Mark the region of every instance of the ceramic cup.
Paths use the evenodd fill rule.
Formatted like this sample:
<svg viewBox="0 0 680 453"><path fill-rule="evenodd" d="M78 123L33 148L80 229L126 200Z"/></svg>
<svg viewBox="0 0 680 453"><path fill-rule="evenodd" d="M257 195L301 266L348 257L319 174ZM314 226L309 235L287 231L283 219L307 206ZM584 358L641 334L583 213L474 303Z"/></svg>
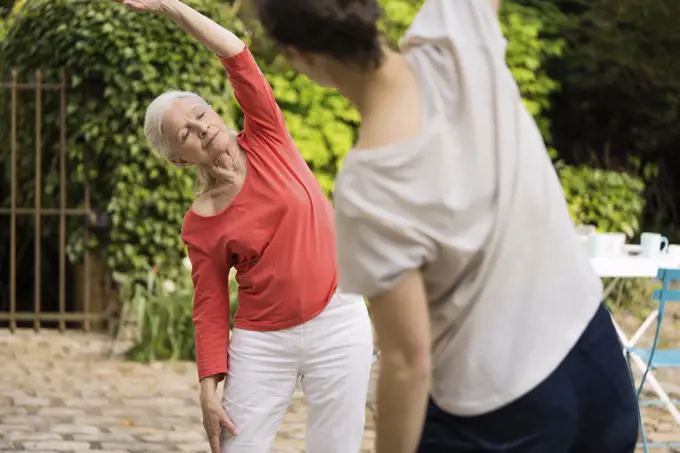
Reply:
<svg viewBox="0 0 680 453"><path fill-rule="evenodd" d="M646 232L642 233L640 242L642 251L642 257L652 258L657 256L663 251L667 251L669 246L669 242L667 238L657 233Z"/></svg>

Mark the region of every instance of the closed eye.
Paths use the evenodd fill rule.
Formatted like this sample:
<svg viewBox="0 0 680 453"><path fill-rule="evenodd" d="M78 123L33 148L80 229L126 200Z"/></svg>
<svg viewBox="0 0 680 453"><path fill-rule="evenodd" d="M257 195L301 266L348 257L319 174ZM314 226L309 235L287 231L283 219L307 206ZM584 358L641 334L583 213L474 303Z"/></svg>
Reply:
<svg viewBox="0 0 680 453"><path fill-rule="evenodd" d="M202 112L198 114L197 119L200 119L204 117L205 113L203 112Z"/></svg>

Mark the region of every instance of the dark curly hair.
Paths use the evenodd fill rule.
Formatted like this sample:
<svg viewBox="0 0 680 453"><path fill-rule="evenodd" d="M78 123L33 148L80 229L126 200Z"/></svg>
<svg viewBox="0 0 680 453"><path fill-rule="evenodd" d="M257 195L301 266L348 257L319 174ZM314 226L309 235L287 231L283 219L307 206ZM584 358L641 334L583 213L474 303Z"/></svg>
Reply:
<svg viewBox="0 0 680 453"><path fill-rule="evenodd" d="M301 51L328 55L344 62L357 64L364 68L375 69L380 65L384 56L377 22L381 14L381 9L375 0L255 0L256 9L259 19L268 35L280 45L293 47Z"/></svg>

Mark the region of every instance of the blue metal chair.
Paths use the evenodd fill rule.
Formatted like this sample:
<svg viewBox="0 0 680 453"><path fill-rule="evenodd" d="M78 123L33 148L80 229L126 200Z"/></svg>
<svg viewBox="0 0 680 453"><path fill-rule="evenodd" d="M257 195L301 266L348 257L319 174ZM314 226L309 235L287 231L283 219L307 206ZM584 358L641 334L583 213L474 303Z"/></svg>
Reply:
<svg viewBox="0 0 680 453"><path fill-rule="evenodd" d="M680 302L680 290L670 287L673 282L680 282L680 269L659 269L657 277L662 284L661 288L654 291L653 299L659 302L655 335L651 348L626 347L626 355L632 376L631 360L640 360L646 363L646 367L636 391L640 406L662 405L667 407L676 421L680 424L676 406L679 402L670 400L667 394L653 376L652 371L659 368L680 368L680 349L658 349L660 333L667 302ZM651 448L680 448L680 442L660 442L652 443L648 441L641 412L640 419L641 441L638 446L643 448L646 453ZM648 377L653 381L655 391L659 396L660 400L647 400L643 401L640 399L644 385Z"/></svg>

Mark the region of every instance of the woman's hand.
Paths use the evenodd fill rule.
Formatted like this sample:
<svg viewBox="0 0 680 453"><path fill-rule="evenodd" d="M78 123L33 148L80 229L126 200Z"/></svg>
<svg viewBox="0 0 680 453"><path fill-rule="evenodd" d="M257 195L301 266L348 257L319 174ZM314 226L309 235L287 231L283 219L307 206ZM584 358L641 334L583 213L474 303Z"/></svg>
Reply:
<svg viewBox="0 0 680 453"><path fill-rule="evenodd" d="M114 0L114 1L137 11L142 12L160 13L164 11L164 7L165 7L169 0Z"/></svg>
<svg viewBox="0 0 680 453"><path fill-rule="evenodd" d="M221 437L222 429L226 429L229 435L236 436L237 433L234 425L228 417L225 411L222 407L216 395L205 395L201 394L201 406L203 417L203 423L211 449L211 453L221 453Z"/></svg>

